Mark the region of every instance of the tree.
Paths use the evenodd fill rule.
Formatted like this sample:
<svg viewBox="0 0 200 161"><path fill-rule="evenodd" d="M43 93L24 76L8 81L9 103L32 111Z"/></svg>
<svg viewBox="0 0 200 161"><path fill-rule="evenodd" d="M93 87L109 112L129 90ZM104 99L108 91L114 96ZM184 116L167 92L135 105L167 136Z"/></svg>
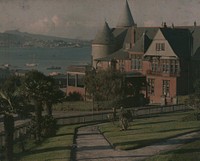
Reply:
<svg viewBox="0 0 200 161"><path fill-rule="evenodd" d="M17 77L11 77L5 81L1 87L0 94L0 111L4 116L4 122L5 140L6 158L8 161L12 161L13 159L13 143L14 125L14 114L20 112L22 108L21 108L24 104L24 99L22 99L22 96L19 90L18 91L20 84L20 79Z"/></svg>
<svg viewBox="0 0 200 161"><path fill-rule="evenodd" d="M59 89L59 88L55 83L54 79L52 77L48 76L46 76L47 85L46 88L46 92L45 92L43 97L43 101L46 106L46 110L48 115L51 116L52 116L52 105L58 103L62 102L63 101L65 97L65 93Z"/></svg>
<svg viewBox="0 0 200 161"><path fill-rule="evenodd" d="M92 98L96 101L107 101L111 100L114 101L118 100L122 97L123 93L123 75L122 73L118 71L108 70L101 70L97 71L93 69L94 70L88 71L86 72L85 81L86 90L90 97L94 97Z"/></svg>
<svg viewBox="0 0 200 161"><path fill-rule="evenodd" d="M144 87L145 89L147 85L146 79L143 77L125 77L124 82L124 98L119 102L120 106L127 107L131 106L132 107L138 106L142 106L148 103L148 100L145 98L143 93L141 93L141 91Z"/></svg>
<svg viewBox="0 0 200 161"><path fill-rule="evenodd" d="M42 116L43 100L47 99L45 97L48 93L49 82L47 78L43 73L34 70L25 74L25 77L24 77L22 89L27 98L34 104L35 108L35 112L36 128L36 140L39 141L41 140L41 128Z"/></svg>
<svg viewBox="0 0 200 161"><path fill-rule="evenodd" d="M195 81L193 86L194 88L194 93L190 95L188 100L187 101L189 105L197 111L199 111L200 109L200 79L199 79Z"/></svg>
<svg viewBox="0 0 200 161"><path fill-rule="evenodd" d="M61 102L65 95L61 90L59 90L58 86L56 86L54 81L53 78L44 75L43 73L36 71L35 72L34 70L29 72L25 75L22 88L26 97L30 99L30 101L34 104L35 108L35 112L36 132L36 140L39 141L40 141L41 137L41 133L42 129L41 130L42 117L42 113L43 105L46 105L48 115L51 116L52 116L52 105L55 103Z"/></svg>
<svg viewBox="0 0 200 161"><path fill-rule="evenodd" d="M119 107L124 106L122 107L135 106L140 106L145 104L149 102L144 98L144 94L140 93L142 88L148 86L144 77L130 77L126 75L126 74L119 71L114 71L109 69L107 70L101 70L95 71L97 70L91 70L86 73L85 82L86 90L90 97L94 97L93 98L96 102L101 101L105 101L112 100L114 108L115 107Z"/></svg>

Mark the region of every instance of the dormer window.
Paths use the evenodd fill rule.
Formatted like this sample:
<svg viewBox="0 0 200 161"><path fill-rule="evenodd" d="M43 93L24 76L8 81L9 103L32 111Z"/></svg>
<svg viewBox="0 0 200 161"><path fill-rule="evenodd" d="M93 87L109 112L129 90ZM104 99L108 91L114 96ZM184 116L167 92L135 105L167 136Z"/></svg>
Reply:
<svg viewBox="0 0 200 161"><path fill-rule="evenodd" d="M156 43L156 51L164 51L165 49L165 44L163 43Z"/></svg>

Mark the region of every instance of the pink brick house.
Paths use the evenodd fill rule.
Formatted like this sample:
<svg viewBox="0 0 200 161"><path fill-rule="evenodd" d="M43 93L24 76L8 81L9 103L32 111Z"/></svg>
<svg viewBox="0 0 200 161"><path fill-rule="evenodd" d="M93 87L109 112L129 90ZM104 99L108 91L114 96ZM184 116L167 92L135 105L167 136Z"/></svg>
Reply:
<svg viewBox="0 0 200 161"><path fill-rule="evenodd" d="M143 92L149 99L152 104L177 104L177 96L187 94L191 92L193 81L200 76L200 60L200 28L195 22L193 26L173 26L168 27L165 22L161 27L138 27L133 19L127 0L123 9L117 25L115 28L110 29L106 21L103 28L97 34L92 43L92 66L97 70L111 68L125 72L128 76L145 78L148 83L147 88ZM66 91L72 91L76 89L76 85L72 88L69 83ZM70 74L70 69L67 73Z"/></svg>

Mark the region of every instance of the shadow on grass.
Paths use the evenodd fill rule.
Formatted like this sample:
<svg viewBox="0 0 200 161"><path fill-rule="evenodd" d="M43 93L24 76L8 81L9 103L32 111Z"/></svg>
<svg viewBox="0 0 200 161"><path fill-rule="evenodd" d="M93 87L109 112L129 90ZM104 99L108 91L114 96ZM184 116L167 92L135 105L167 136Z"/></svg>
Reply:
<svg viewBox="0 0 200 161"><path fill-rule="evenodd" d="M130 150L139 148L152 145L156 146L163 145L171 145L187 143L192 142L198 139L198 138L179 139L178 137L177 139L174 137L182 136L180 135L185 135L189 133L191 133L191 131L189 132L185 132L175 135L164 138L154 139L149 139L133 141L129 141L117 143L115 143L112 145L116 148L118 146L122 147L122 149L126 150ZM172 139L170 138L174 138L176 139L170 140L168 139Z"/></svg>
<svg viewBox="0 0 200 161"><path fill-rule="evenodd" d="M186 130L193 130L191 129L195 130L195 128L191 127L193 128L178 128L166 130L161 130L156 132L172 132Z"/></svg>
<svg viewBox="0 0 200 161"><path fill-rule="evenodd" d="M150 122L138 123L134 124L134 120L133 122L133 126L142 125L156 124L165 123L174 122L176 120L168 120L166 121L159 121L155 122L157 121Z"/></svg>
<svg viewBox="0 0 200 161"><path fill-rule="evenodd" d="M65 150L71 150L71 146L64 146L60 147L54 147L42 149L37 149L29 151L26 151L21 153L15 154L15 156L17 160L21 158L29 155L33 155L43 153L49 152Z"/></svg>
<svg viewBox="0 0 200 161"><path fill-rule="evenodd" d="M61 134L55 134L57 135L50 137L53 138L63 136L75 135L73 134L75 133L63 133Z"/></svg>
<svg viewBox="0 0 200 161"><path fill-rule="evenodd" d="M181 149L170 151L163 154L181 154L192 153L196 153L200 152L200 148L195 148L197 149L193 148L191 149Z"/></svg>
<svg viewBox="0 0 200 161"><path fill-rule="evenodd" d="M147 146L158 142L162 140L163 139L146 139L144 140L130 141L115 143L113 145L115 148L119 146L122 147L123 150L131 150Z"/></svg>

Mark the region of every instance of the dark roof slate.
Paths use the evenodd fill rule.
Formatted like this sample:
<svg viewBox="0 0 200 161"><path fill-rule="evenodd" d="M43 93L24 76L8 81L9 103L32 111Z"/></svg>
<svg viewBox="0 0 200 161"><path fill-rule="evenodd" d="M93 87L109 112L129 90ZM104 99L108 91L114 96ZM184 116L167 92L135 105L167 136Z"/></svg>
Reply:
<svg viewBox="0 0 200 161"><path fill-rule="evenodd" d="M123 9L118 22L117 27L126 27L135 26L135 22L134 21L130 10L129 5L127 1L127 0L126 1L126 3Z"/></svg>
<svg viewBox="0 0 200 161"><path fill-rule="evenodd" d="M101 44L108 45L113 44L115 43L115 39L113 34L106 21L102 29L102 30L99 31L96 36L92 43L95 44Z"/></svg>
<svg viewBox="0 0 200 161"><path fill-rule="evenodd" d="M105 57L101 58L95 60L99 61L104 61L119 60L125 60L129 59L129 54L126 50L122 49L121 49L117 51L112 54L107 56L108 57Z"/></svg>
<svg viewBox="0 0 200 161"><path fill-rule="evenodd" d="M147 35L148 34L144 33L143 34L139 40L137 41L136 42L133 48L128 51L135 52L140 52L145 53L151 43L151 41Z"/></svg>
<svg viewBox="0 0 200 161"><path fill-rule="evenodd" d="M191 52L190 43L190 35L191 35L189 30L188 29L168 28L160 28L161 31L166 39L169 43L173 50L177 55L179 58L183 58L188 59L190 56L190 50Z"/></svg>

